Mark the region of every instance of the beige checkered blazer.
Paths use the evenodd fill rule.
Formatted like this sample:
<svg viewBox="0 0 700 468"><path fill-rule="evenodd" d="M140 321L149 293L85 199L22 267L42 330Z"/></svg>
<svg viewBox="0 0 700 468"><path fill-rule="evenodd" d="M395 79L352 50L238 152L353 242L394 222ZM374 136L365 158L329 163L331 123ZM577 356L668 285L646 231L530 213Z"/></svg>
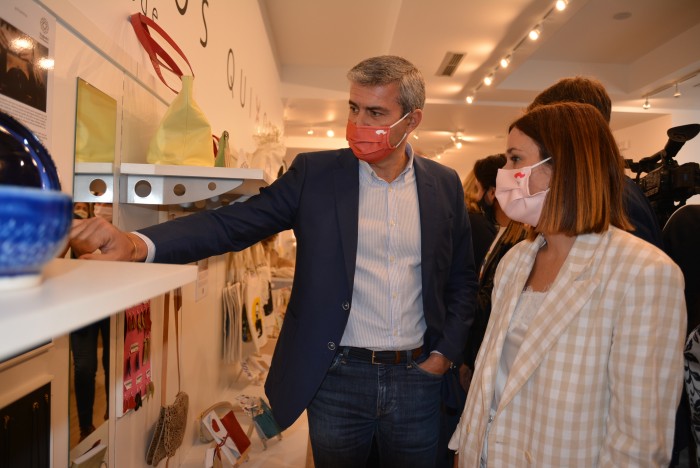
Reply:
<svg viewBox="0 0 700 468"><path fill-rule="evenodd" d="M506 383L488 438L488 467L635 467L668 466L672 449L675 415L683 380L683 345L686 328L686 311L683 292L683 277L678 267L662 252L653 246L619 229L611 228L607 233L579 235L563 267L531 324ZM536 253L543 241L541 237L532 242L523 242L513 248L501 261L495 278L492 315L477 359L465 409L450 444L460 452L459 467L478 467L489 416L497 371L506 332L517 301L532 268Z"/></svg>

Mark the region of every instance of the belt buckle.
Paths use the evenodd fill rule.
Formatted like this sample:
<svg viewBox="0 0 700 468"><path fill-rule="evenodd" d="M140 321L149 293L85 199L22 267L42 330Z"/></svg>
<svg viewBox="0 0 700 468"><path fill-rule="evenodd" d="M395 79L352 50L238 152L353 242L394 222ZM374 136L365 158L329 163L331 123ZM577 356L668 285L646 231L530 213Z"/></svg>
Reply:
<svg viewBox="0 0 700 468"><path fill-rule="evenodd" d="M382 363L375 361L375 355L376 351L372 350L371 363L371 364L375 365L379 365Z"/></svg>

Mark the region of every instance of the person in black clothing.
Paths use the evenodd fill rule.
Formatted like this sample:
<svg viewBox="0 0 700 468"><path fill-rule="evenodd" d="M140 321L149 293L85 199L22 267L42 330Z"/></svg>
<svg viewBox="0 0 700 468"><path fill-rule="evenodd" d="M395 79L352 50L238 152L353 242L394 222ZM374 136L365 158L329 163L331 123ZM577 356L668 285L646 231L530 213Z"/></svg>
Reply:
<svg viewBox="0 0 700 468"><path fill-rule="evenodd" d="M484 261L498 234L502 233L509 220L501 210L495 197L496 176L499 169L506 165L505 154L496 154L478 160L463 183L465 201L472 231L472 241L475 265L478 271ZM448 442L457 425L466 400L466 386L464 382L469 378L473 364L473 360L468 367L462 366L450 369L443 382L443 395L441 411L441 431L438 444L436 468L447 468L453 466L454 452L447 448ZM473 327L481 327L478 309ZM471 355L472 351L465 352L465 358ZM473 351L474 357L479 345ZM473 341L468 338L467 345ZM483 338L483 330L479 333Z"/></svg>
<svg viewBox="0 0 700 468"><path fill-rule="evenodd" d="M700 205L685 205L674 212L664 227L662 232L665 251L682 270L685 282L685 297L687 309L687 336L698 333L695 329L700 325L700 291L697 287L700 283L700 235ZM693 411L693 407L688 400L689 394L684 390L681 400L677 417L677 425L673 456L670 466L680 466L680 452L686 445L688 449L688 466L692 468L699 466L698 460L700 437L699 429L694 430L700 420L700 410ZM690 350L686 346L686 354Z"/></svg>
<svg viewBox="0 0 700 468"><path fill-rule="evenodd" d="M474 256L475 268L479 268L491 244L497 233L497 227L494 221L491 220L482 209L482 205L485 194L473 171L464 179L463 186L465 193L465 201L472 231L472 243L474 251Z"/></svg>

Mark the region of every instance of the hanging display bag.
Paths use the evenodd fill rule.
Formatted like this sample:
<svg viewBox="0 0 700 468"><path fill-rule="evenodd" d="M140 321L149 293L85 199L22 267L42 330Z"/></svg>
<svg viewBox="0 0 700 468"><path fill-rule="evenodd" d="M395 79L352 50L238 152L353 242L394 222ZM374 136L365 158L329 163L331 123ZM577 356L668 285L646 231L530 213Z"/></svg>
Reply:
<svg viewBox="0 0 700 468"><path fill-rule="evenodd" d="M169 106L149 144L147 159L150 164L213 166L215 154L212 150L212 131L208 119L193 98L193 85L194 75L191 65L180 48L158 24L140 12L130 16L130 21L138 39L149 56L156 74L165 85L178 94ZM185 75L175 61L151 35L151 31L155 32L180 55L189 68L191 75ZM163 75L162 67L181 79L181 90L178 92L168 84Z"/></svg>
<svg viewBox="0 0 700 468"><path fill-rule="evenodd" d="M159 417L151 441L147 450L146 461L148 465L156 466L164 458L169 458L173 456L182 443L186 429L189 400L188 395L180 390L179 328L179 321L178 317L182 304L181 288L177 288L173 296L176 337L176 348L178 376L178 391L174 403L166 406L167 368L169 315L170 293L166 293L163 332L163 347L161 393L161 407Z"/></svg>

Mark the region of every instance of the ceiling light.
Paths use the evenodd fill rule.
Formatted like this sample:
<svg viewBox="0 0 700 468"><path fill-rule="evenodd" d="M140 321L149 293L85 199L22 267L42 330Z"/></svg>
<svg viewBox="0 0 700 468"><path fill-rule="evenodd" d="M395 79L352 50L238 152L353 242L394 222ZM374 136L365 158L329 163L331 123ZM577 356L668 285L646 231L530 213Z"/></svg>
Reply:
<svg viewBox="0 0 700 468"><path fill-rule="evenodd" d="M307 135L311 136L312 135L314 134L314 130L313 129L309 129L308 131L307 129Z"/></svg>
<svg viewBox="0 0 700 468"><path fill-rule="evenodd" d="M532 41L536 41L539 37L541 33L539 26L537 26L531 30L528 35L528 36Z"/></svg>
<svg viewBox="0 0 700 468"><path fill-rule="evenodd" d="M568 1L566 0L557 0L555 4L555 8L559 11L563 11L567 7L568 3Z"/></svg>
<svg viewBox="0 0 700 468"><path fill-rule="evenodd" d="M507 68L510 62L510 56L505 56L507 57L502 58L500 62L501 69L502 68Z"/></svg>
<svg viewBox="0 0 700 468"><path fill-rule="evenodd" d="M457 149L461 149L462 147L462 143L459 139L455 144L455 145Z"/></svg>
<svg viewBox="0 0 700 468"><path fill-rule="evenodd" d="M490 86L492 84L493 80L493 74L489 74L491 75L486 76L483 81L486 86Z"/></svg>
<svg viewBox="0 0 700 468"><path fill-rule="evenodd" d="M327 137L331 138L334 137L335 134L333 130L332 129L328 129L326 133Z"/></svg>
<svg viewBox="0 0 700 468"><path fill-rule="evenodd" d="M678 84L676 81L675 86L675 91L673 95L673 97L677 98L681 96L681 92L679 90Z"/></svg>
<svg viewBox="0 0 700 468"><path fill-rule="evenodd" d="M472 95L470 95L465 98L467 104L472 104L474 100L474 96Z"/></svg>
<svg viewBox="0 0 700 468"><path fill-rule="evenodd" d="M642 107L645 110L650 108L651 106L649 102L649 100L647 96L645 100L645 101Z"/></svg>

